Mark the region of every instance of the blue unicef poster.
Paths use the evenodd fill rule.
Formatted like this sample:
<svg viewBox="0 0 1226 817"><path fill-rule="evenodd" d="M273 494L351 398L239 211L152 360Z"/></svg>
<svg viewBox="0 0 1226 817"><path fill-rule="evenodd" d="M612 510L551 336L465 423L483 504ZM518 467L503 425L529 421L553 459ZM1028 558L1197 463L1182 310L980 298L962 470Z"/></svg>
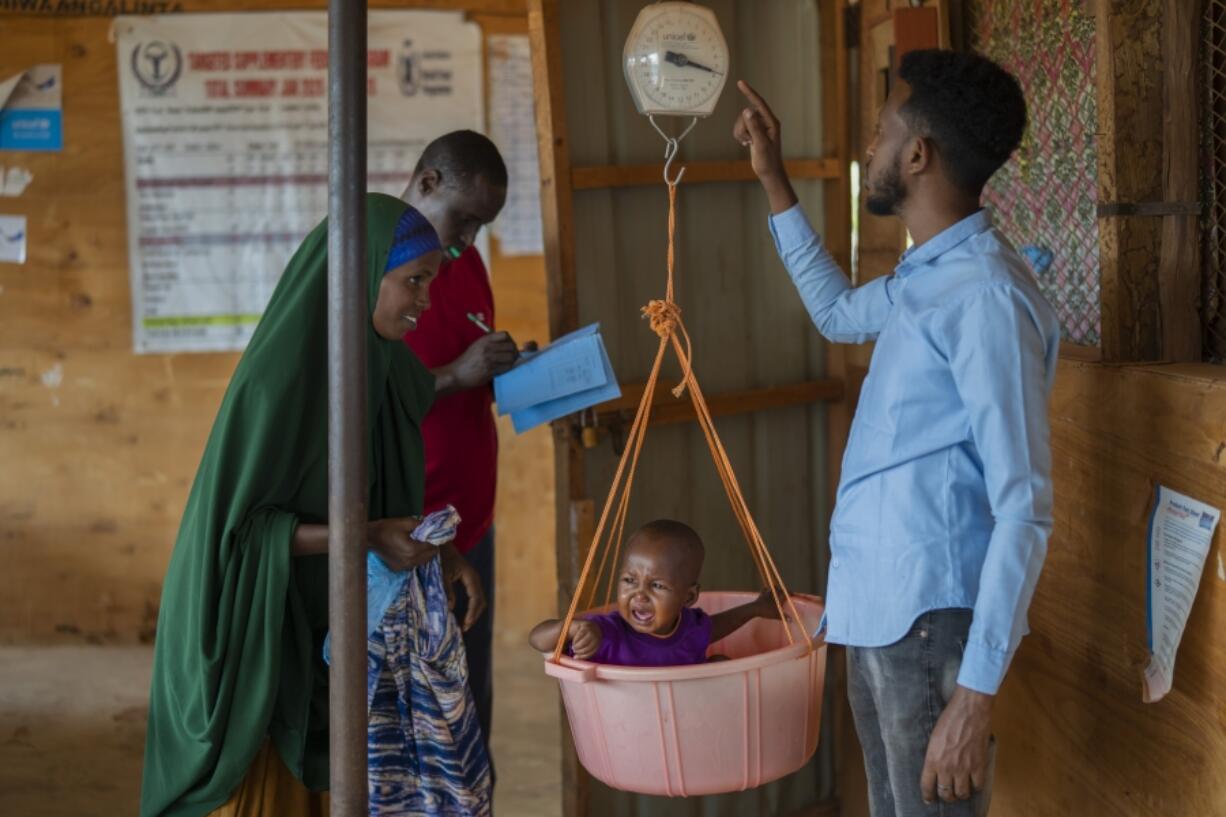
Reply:
<svg viewBox="0 0 1226 817"><path fill-rule="evenodd" d="M62 109L62 68L58 63L34 66L0 82L0 150L47 151L58 151L63 149Z"/></svg>

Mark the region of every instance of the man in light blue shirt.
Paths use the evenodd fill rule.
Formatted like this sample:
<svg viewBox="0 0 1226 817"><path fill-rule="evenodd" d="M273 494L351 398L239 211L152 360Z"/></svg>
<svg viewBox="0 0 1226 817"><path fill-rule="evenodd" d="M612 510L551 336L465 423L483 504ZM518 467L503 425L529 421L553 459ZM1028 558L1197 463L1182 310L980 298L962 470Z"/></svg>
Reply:
<svg viewBox="0 0 1226 817"><path fill-rule="evenodd" d="M877 341L851 429L832 523L827 606L827 641L848 645L849 696L865 756L873 817L983 814L990 798L991 704L1026 628L1026 614L1042 564L1052 523L1052 493L1047 404L1059 352L1060 324L1021 257L995 229L979 202L984 185L1017 147L1025 126L1025 103L1016 79L984 57L945 51L919 51L905 55L867 154L864 191L869 212L900 217L915 241L891 275L853 289L809 225L787 178L780 151L780 124L764 101L743 82L740 87L750 102L734 127L734 137L747 147L771 205L770 227L778 251L819 331L833 342Z"/></svg>

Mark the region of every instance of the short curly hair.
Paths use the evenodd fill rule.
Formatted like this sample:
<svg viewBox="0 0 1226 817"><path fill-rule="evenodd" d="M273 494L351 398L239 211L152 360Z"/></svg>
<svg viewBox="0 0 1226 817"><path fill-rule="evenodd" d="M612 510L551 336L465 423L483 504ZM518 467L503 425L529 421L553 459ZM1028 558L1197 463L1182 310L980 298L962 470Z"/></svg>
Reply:
<svg viewBox="0 0 1226 817"><path fill-rule="evenodd" d="M902 59L897 76L911 87L911 95L899 112L916 133L929 139L934 143L951 180L959 189L978 195L992 175L1004 164L1020 143L1027 123L1026 103L1021 87L1014 76L990 59L977 54L932 49L907 52Z"/></svg>
<svg viewBox="0 0 1226 817"><path fill-rule="evenodd" d="M435 139L426 146L414 170L414 176L428 169L435 169L441 172L446 180L453 181L463 189L469 189L476 178L481 177L494 186L506 188L508 183L508 173L504 160L494 143L486 136L471 130L456 130L443 135Z"/></svg>

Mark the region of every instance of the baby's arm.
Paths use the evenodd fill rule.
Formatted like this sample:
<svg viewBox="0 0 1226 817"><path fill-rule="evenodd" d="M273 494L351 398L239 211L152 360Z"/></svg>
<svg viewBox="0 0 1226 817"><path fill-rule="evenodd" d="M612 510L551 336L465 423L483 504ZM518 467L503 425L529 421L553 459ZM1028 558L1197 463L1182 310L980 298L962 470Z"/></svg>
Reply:
<svg viewBox="0 0 1226 817"><path fill-rule="evenodd" d="M730 635L753 619L757 617L779 619L779 614L770 590L763 590L757 599L752 602L715 614L711 616L712 630L710 638L710 643L715 643Z"/></svg>
<svg viewBox="0 0 1226 817"><path fill-rule="evenodd" d="M567 639L575 658L584 660L595 654L603 640L602 633L598 625L588 620L576 620L571 623ZM543 622L534 627L529 636L530 645L539 652L552 652L556 645L563 624L562 620L552 619Z"/></svg>

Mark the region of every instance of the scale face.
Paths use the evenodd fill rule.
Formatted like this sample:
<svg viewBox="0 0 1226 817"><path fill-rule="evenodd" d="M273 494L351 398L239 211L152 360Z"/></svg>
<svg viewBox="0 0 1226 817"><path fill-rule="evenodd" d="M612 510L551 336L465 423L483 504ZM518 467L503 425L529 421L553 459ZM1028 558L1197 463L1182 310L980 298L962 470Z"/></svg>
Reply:
<svg viewBox="0 0 1226 817"><path fill-rule="evenodd" d="M711 10L693 3L672 1L647 5L639 14L624 46L624 74L639 114L703 117L711 114L726 82L729 63L729 50L715 15Z"/></svg>

